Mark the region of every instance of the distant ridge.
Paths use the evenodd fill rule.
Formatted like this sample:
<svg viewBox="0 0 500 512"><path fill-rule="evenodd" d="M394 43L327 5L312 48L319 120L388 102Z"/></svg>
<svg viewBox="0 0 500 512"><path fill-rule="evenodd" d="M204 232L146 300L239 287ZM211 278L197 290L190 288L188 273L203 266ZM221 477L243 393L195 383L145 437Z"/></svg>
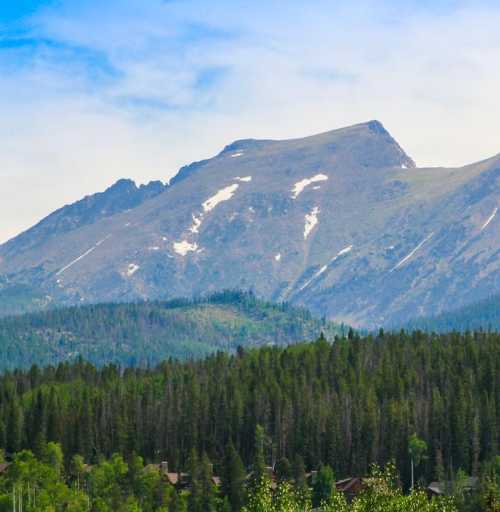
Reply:
<svg viewBox="0 0 500 512"><path fill-rule="evenodd" d="M41 366L54 365L81 357L97 365L115 363L125 366L142 366L153 365L171 357L183 359L199 358L218 351L234 352L239 346L246 348L268 345L282 346L317 339L322 333L330 339L344 331L343 327L324 320L316 319L305 309L293 307L287 304L275 304L259 300L253 294L234 291L227 291L194 300L178 299L169 301L149 302L130 304L102 304L72 307L0 319L0 370L27 368L34 364Z"/></svg>
<svg viewBox="0 0 500 512"><path fill-rule="evenodd" d="M478 330L491 331L500 331L500 294L481 301L432 317L422 318L418 318L405 324L405 329L410 330L421 330L429 332L436 332L441 333L455 331L461 332Z"/></svg>

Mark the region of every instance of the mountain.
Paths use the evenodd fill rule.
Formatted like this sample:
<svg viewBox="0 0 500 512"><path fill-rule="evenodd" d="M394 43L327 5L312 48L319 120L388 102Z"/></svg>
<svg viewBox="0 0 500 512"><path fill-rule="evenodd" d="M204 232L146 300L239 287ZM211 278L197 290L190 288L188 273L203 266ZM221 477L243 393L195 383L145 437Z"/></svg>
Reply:
<svg viewBox="0 0 500 512"><path fill-rule="evenodd" d="M130 179L121 179L105 191L87 197L73 204L64 207L56 211L41 221L35 226L4 245L3 250L7 256L15 251L26 252L41 246L49 241L52 237L61 235L92 224L98 221L129 210L156 196L165 190L166 186L159 181L152 182L147 185L138 186Z"/></svg>
<svg viewBox="0 0 500 512"><path fill-rule="evenodd" d="M408 322L404 327L408 330L412 331L417 329L429 332L444 332L458 331L462 332L483 329L483 330L500 331L500 295L496 295L485 300L434 316L426 318L417 318Z"/></svg>
<svg viewBox="0 0 500 512"><path fill-rule="evenodd" d="M1 248L5 258L12 258L21 253L35 251L54 238L112 216L118 213L128 211L163 192L166 188L159 180L138 187L132 180L122 178L104 192L88 196L77 202L59 209L48 216L32 228L4 244ZM52 297L43 290L45 286L38 286L37 269L31 268L25 278L12 280L0 274L0 316L44 309L53 305Z"/></svg>
<svg viewBox="0 0 500 512"><path fill-rule="evenodd" d="M417 316L428 316L482 300L500 291L499 223L500 156L460 168L419 168L377 120L305 138L281 141L252 139L235 141L213 158L183 167L168 186L154 186L151 194L140 195L134 184L127 181L137 204L128 204L118 192L109 209L95 206L102 200L93 195L81 204L65 207L18 237L0 246L0 308L5 315L16 310L108 301L119 302L196 296L224 289L248 289L265 299L307 306L315 314L358 326L371 327L405 322Z"/></svg>
<svg viewBox="0 0 500 512"><path fill-rule="evenodd" d="M322 333L330 339L343 332L344 328L330 322L313 318L307 310L284 304L274 304L256 299L253 294L227 291L193 301L183 299L166 302L152 302L132 304L108 304L77 306L0 319L0 370L26 368L36 363L41 366L74 360L80 356L89 361L99 365L112 362L124 365L154 365L165 359L172 357L183 359L201 357L219 350L235 351L238 346L246 348L271 345L281 346L317 339Z"/></svg>

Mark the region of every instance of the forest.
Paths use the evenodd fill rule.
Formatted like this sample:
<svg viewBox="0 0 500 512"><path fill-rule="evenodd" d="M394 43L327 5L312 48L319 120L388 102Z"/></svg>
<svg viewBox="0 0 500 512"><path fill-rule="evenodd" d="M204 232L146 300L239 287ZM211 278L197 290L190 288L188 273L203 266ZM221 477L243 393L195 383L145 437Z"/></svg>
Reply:
<svg viewBox="0 0 500 512"><path fill-rule="evenodd" d="M286 347L238 348L234 354L219 352L200 360L167 360L153 368L123 368L114 364L98 368L80 359L75 362L4 373L0 378L0 446L10 460L33 456L43 460L48 445L59 447L62 467L69 471L76 458L93 470L103 464L118 464L118 456L127 466L140 460L147 464L167 461L171 472L193 474L204 469L220 477L228 474L228 465L245 474L256 467L256 452L261 453L259 466L304 468L304 473L328 468L336 478L370 475L373 463L382 468L395 464L402 490L410 487L409 439L416 435L426 447L414 469L417 485L424 486L433 481L452 481L459 475L473 475L485 482L498 462L500 403L500 334L491 332L436 334L379 331L377 335L362 337L350 330L347 336Z"/></svg>
<svg viewBox="0 0 500 512"><path fill-rule="evenodd" d="M200 358L221 350L233 352L239 346L286 345L306 340L315 340L323 331L328 338L342 332L343 327L327 320L314 318L308 310L284 303L276 304L258 299L251 292L233 291L223 291L202 298L115 304L101 304L69 307L22 315L0 318L0 370L28 368L34 363L44 366L65 361L73 361L80 357L99 366L108 363L115 363L124 366L153 366L170 357L181 359Z"/></svg>

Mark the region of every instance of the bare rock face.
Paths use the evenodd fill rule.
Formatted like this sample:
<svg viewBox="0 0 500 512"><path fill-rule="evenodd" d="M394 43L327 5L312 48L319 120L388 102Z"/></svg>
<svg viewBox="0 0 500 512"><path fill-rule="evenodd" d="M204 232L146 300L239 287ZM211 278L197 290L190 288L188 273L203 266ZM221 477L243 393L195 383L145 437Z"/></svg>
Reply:
<svg viewBox="0 0 500 512"><path fill-rule="evenodd" d="M216 157L184 167L167 187L158 182L138 189L132 181L122 180L106 191L59 210L0 248L0 314L14 311L11 290L27 287L26 301L15 299L23 308L80 303L194 296L223 289L250 289L262 297L279 301L284 300L310 307L313 312L336 320L367 327L403 322L413 317L434 314L480 300L500 291L500 193L500 157L457 169L432 168L420 170L379 122L374 121L301 139L280 141L266 140L242 140L230 144Z"/></svg>

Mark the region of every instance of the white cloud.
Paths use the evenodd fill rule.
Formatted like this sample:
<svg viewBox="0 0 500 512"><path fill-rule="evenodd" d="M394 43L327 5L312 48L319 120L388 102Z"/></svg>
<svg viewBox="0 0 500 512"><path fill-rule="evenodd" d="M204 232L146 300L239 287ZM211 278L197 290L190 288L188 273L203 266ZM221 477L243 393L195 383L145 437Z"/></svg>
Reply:
<svg viewBox="0 0 500 512"><path fill-rule="evenodd" d="M0 155L0 240L7 238L63 204L102 189L121 177L131 177L141 182L153 179L169 179L181 165L212 155L232 140L245 137L280 138L301 136L375 118L380 119L419 165L454 165L465 164L500 152L498 137L500 70L495 64L500 60L500 8L485 2L463 2L454 10L417 8L413 2L345 2L289 2L285 11L280 2L214 3L207 9L201 1L170 2L133 0L129 1L61 2L57 9L42 10L30 22L29 35L49 42L32 49L0 50L0 136L3 143ZM19 212L19 195L23 198L23 211Z"/></svg>

